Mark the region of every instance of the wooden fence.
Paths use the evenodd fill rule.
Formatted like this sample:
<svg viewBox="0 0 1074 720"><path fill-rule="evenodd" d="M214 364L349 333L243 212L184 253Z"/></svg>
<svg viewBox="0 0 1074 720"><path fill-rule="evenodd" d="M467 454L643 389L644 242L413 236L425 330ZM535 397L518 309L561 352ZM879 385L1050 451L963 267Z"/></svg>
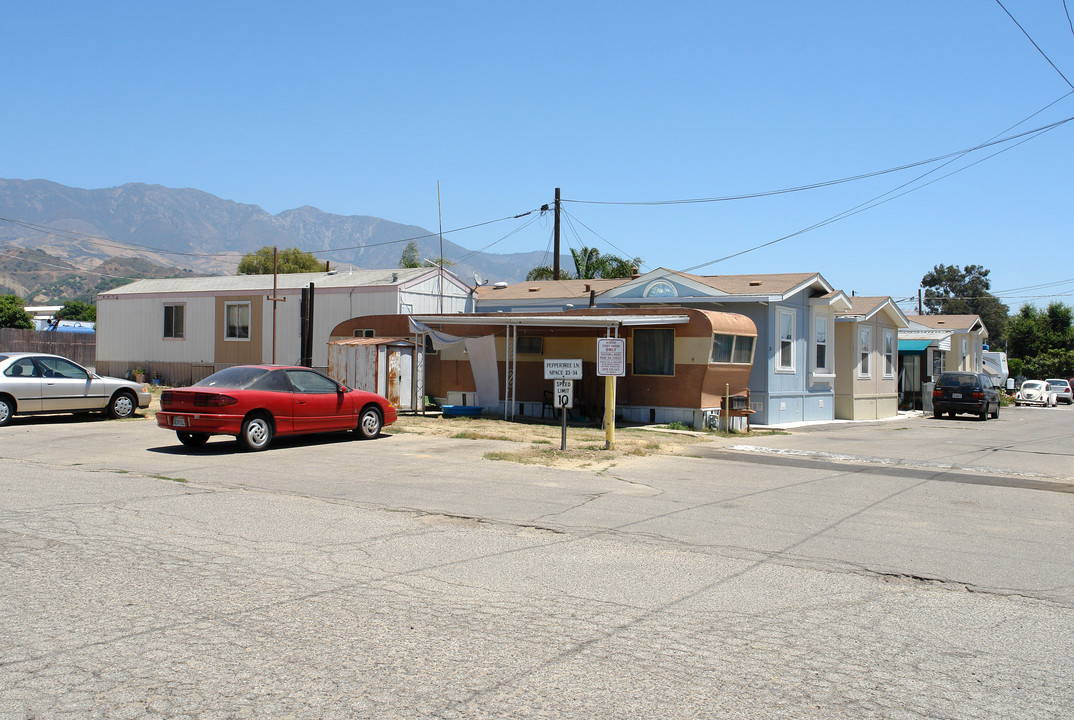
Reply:
<svg viewBox="0 0 1074 720"><path fill-rule="evenodd" d="M86 367L94 368L96 360L96 334L29 330L10 328L0 328L0 352L42 352L64 356Z"/></svg>

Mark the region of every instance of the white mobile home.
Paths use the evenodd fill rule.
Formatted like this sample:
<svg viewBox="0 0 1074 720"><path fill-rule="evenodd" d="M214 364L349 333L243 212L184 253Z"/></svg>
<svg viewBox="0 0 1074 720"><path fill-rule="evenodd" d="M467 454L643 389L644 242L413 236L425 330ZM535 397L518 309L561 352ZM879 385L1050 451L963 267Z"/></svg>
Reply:
<svg viewBox="0 0 1074 720"><path fill-rule="evenodd" d="M327 368L329 332L343 320L362 315L416 313L463 313L471 310L471 289L449 271L426 267L410 269L359 270L277 275L274 295L273 275L244 275L194 278L141 280L98 295L97 350L97 372L121 377L138 366L169 384L184 386L226 366L253 363L297 364L301 355L300 316L302 290L313 286L313 367Z"/></svg>

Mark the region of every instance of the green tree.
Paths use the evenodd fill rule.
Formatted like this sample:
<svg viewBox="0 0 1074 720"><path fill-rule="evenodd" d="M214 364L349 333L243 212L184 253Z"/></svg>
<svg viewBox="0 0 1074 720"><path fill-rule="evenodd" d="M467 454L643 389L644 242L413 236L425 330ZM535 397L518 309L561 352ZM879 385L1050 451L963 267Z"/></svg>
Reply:
<svg viewBox="0 0 1074 720"><path fill-rule="evenodd" d="M526 281L537 281L552 280L554 277L554 268L550 265L542 265L531 269L527 274ZM560 275L560 279L572 279L573 277L569 271L561 270Z"/></svg>
<svg viewBox="0 0 1074 720"><path fill-rule="evenodd" d="M1059 302L1053 302L1043 311L1031 305L1024 305L1017 315L1010 317L1007 324L1007 349L1008 355L1025 361L1027 375L1041 367L1035 360L1053 352L1068 352L1074 350L1074 311L1068 306ZM1049 360L1041 360L1042 363L1062 362L1061 357L1056 356Z"/></svg>
<svg viewBox="0 0 1074 720"><path fill-rule="evenodd" d="M325 263L319 260L313 255L295 248L291 248L277 252L277 272L282 274L316 272L323 271L325 267ZM237 274L245 274L249 275L273 273L273 248L266 246L255 252L244 255L238 265Z"/></svg>
<svg viewBox="0 0 1074 720"><path fill-rule="evenodd" d="M420 256L420 251L416 241L410 241L403 250L399 262L399 268L439 267L441 264L445 267L454 267L455 261L440 257L422 259Z"/></svg>
<svg viewBox="0 0 1074 720"><path fill-rule="evenodd" d="M994 347L1002 342L1009 310L1007 306L990 293L989 270L980 265L968 265L963 269L955 265L948 266L941 264L936 266L922 278L921 284L924 289L924 304L928 314L961 315L971 314L979 316L987 329L990 342Z"/></svg>
<svg viewBox="0 0 1074 720"><path fill-rule="evenodd" d="M633 273L643 262L640 257L629 259L610 254L601 254L598 249L582 246L579 250L571 249L571 253L575 268L575 274L561 269L560 279L591 279L630 278ZM553 267L545 265L533 268L526 276L528 281L553 279Z"/></svg>
<svg viewBox="0 0 1074 720"><path fill-rule="evenodd" d="M23 300L17 296L13 295L0 296L0 327L26 329L34 329L32 317L25 311Z"/></svg>
<svg viewBox="0 0 1074 720"><path fill-rule="evenodd" d="M422 266L418 245L416 241L409 241L405 247L400 257L399 264L399 268L417 268Z"/></svg>
<svg viewBox="0 0 1074 720"><path fill-rule="evenodd" d="M60 311L55 314L56 319L78 321L96 322L96 313L97 309L95 305L76 300L71 300L64 303Z"/></svg>
<svg viewBox="0 0 1074 720"><path fill-rule="evenodd" d="M1038 355L1026 362L1023 371L1026 376L1038 379L1057 378L1067 378L1074 374L1074 351L1053 348Z"/></svg>

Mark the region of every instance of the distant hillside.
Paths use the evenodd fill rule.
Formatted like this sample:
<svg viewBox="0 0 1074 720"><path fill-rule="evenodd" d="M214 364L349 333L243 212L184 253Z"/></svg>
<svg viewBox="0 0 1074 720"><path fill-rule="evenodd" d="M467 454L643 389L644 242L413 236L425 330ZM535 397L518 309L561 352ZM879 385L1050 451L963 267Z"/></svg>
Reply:
<svg viewBox="0 0 1074 720"><path fill-rule="evenodd" d="M0 216L14 222L0 222L0 284L12 289L41 287L35 279L22 276L26 272L46 273L89 269L102 272L95 266L117 256L142 258L157 267L206 274L233 274L242 255L265 246L297 247L314 254L330 248L351 247L355 249L322 256L336 266L349 265L365 268L396 267L407 240L416 237L421 257L440 256L439 239L425 229L369 216L337 216L306 206L272 215L259 207L226 200L195 189L169 189L158 185L128 184L115 188L92 190L72 188L43 180L0 180ZM507 254L475 253L445 239L442 254L457 263L452 270L469 283L475 271L488 280L519 281L531 267L550 261L543 252ZM8 255L1 251L15 247L44 252L57 267L35 270L26 266L33 258L28 255ZM13 264L16 258L23 264L19 270Z"/></svg>
<svg viewBox="0 0 1074 720"><path fill-rule="evenodd" d="M188 277L196 274L191 269L161 266L141 258L115 257L95 265L92 270L85 270L39 249L31 250L14 249L9 251L0 261L0 294L13 294L23 298L30 304L59 304L71 300L95 302L96 294L141 278Z"/></svg>

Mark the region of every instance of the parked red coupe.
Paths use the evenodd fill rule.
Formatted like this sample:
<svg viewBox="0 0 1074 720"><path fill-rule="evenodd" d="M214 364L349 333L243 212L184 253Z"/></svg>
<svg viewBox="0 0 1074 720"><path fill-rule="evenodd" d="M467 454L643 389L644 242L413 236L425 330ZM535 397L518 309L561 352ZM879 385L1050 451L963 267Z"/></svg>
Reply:
<svg viewBox="0 0 1074 720"><path fill-rule="evenodd" d="M245 365L226 368L189 387L163 391L161 398L161 410L156 416L158 426L175 431L180 441L189 448L203 446L211 435L234 435L244 449L252 451L264 450L276 435L352 430L362 439L376 438L383 427L397 420L397 411L389 401L377 394L348 388L320 373L305 367L285 367L269 365Z"/></svg>

